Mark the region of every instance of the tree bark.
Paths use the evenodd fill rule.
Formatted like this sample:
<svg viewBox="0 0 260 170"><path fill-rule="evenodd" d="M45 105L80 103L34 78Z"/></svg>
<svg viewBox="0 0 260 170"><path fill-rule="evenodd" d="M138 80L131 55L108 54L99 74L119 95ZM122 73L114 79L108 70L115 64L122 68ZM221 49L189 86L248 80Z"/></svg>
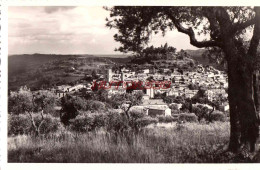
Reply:
<svg viewBox="0 0 260 170"><path fill-rule="evenodd" d="M237 72L236 68L237 68L235 64L237 62L232 59L228 61L228 85L229 83L228 90L228 97L230 109L230 138L229 149L233 152L237 152L240 144L240 130L239 117L238 115L240 114L238 108L239 92Z"/></svg>
<svg viewBox="0 0 260 170"><path fill-rule="evenodd" d="M247 65L246 66L242 68L240 76L241 81L240 82L241 92L241 96L240 98L238 107L240 111L240 115L239 116L240 120L241 132L241 137L240 141L242 146L244 145L249 147L248 148L252 151L254 151L257 138L258 138L258 117L256 109L254 97L255 97L254 93L253 78L253 70L251 64L247 64L246 62L243 63Z"/></svg>
<svg viewBox="0 0 260 170"><path fill-rule="evenodd" d="M238 151L241 147L246 146L251 151L255 151L255 146L258 136L258 120L259 118L257 110L258 108L258 84L256 71L254 69L254 63L250 57L245 53L241 52L239 48L233 40L229 40L226 45L226 53L228 61L228 81L229 85L228 92L228 96L230 108L230 138L229 149L234 152Z"/></svg>

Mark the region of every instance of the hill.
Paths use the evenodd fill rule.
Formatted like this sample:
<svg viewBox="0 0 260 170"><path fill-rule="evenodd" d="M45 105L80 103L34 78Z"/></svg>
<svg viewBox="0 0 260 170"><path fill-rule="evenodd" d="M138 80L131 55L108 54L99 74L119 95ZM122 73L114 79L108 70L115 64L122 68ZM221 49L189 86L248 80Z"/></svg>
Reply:
<svg viewBox="0 0 260 170"><path fill-rule="evenodd" d="M37 54L30 54L16 55L12 55L8 57L8 76L18 75L21 74L25 73L30 70L38 67L43 64L45 64L52 61L68 59L68 58L75 57L74 55L64 55L46 54L39 54L35 53Z"/></svg>
<svg viewBox="0 0 260 170"><path fill-rule="evenodd" d="M217 69L220 70L224 70L224 67L220 65L216 64L218 63L210 62L211 61L207 58L203 57L203 53L206 52L206 49L200 49L196 50L183 50L186 52L190 55L192 59L193 59L199 63L205 66L207 65L212 66Z"/></svg>
<svg viewBox="0 0 260 170"><path fill-rule="evenodd" d="M116 63L125 63L129 62L128 57L129 56L121 55L67 55L45 54L26 54L22 55L12 55L8 57L8 86L9 90L17 90L21 86L25 85L33 89L37 89L46 84L50 86L59 84L68 83L72 83L80 80L84 78L86 74L91 74L93 70L96 70L97 72L102 74L106 69L110 67Z"/></svg>

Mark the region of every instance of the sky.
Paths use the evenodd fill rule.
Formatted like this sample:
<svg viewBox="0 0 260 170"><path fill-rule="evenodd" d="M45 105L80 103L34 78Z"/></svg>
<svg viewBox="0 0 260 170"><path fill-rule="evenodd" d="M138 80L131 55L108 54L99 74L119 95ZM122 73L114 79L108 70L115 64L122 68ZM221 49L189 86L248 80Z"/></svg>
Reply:
<svg viewBox="0 0 260 170"><path fill-rule="evenodd" d="M119 52L115 52L114 49L120 46L120 43L115 41L112 36L118 31L116 30L105 27L106 22L104 18L109 17L109 12L105 10L101 6L95 7L86 6L74 7L62 7L56 6L50 7L12 7L14 6L8 8L8 54L31 54L35 53L52 54L120 54ZM184 34L175 31L168 31L164 38L161 34L153 35L148 46L153 45L157 47L167 42L170 46L177 48L177 50L184 49L196 49L196 47L190 45L188 36Z"/></svg>

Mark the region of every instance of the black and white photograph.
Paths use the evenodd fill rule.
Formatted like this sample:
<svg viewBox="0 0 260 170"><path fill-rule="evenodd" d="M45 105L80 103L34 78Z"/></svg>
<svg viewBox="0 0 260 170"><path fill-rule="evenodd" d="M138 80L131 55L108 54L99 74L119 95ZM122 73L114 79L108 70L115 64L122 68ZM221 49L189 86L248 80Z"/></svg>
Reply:
<svg viewBox="0 0 260 170"><path fill-rule="evenodd" d="M131 5L95 6L8 6L8 59L7 92L7 134L0 134L7 136L7 163L154 163L166 164L179 163L260 163L260 72L260 6L166 6L163 4L155 6L135 6Z"/></svg>

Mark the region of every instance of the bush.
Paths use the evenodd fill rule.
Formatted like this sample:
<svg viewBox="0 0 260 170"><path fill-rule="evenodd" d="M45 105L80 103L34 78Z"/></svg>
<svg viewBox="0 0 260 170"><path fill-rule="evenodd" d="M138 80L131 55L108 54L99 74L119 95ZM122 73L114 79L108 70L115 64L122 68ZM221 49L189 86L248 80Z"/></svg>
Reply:
<svg viewBox="0 0 260 170"><path fill-rule="evenodd" d="M188 122L197 122L198 121L198 117L193 113L181 113L179 117L179 121Z"/></svg>
<svg viewBox="0 0 260 170"><path fill-rule="evenodd" d="M62 126L59 118L54 117L48 114L49 115L44 115L44 120L40 128L40 134L46 134L55 132ZM37 125L39 125L41 120L41 115L39 114L34 114L34 116L33 117L36 124ZM30 130L33 131L33 129ZM31 128L33 128L32 126Z"/></svg>
<svg viewBox="0 0 260 170"><path fill-rule="evenodd" d="M77 118L76 117L79 113L79 111L84 110L86 110L87 105L86 100L80 97L76 97L68 95L64 96L66 97L61 98L61 115L60 113L61 122L66 125L68 125L71 119Z"/></svg>
<svg viewBox="0 0 260 170"><path fill-rule="evenodd" d="M107 116L106 127L107 130L109 131L120 132L129 128L128 122L127 118L124 113L110 112L109 112Z"/></svg>
<svg viewBox="0 0 260 170"><path fill-rule="evenodd" d="M87 110L92 111L101 111L106 109L106 105L102 102L94 100L87 100L86 103L86 110L89 111Z"/></svg>
<svg viewBox="0 0 260 170"><path fill-rule="evenodd" d="M71 120L70 125L70 129L74 131L81 132L86 132L91 131L97 128L104 127L109 131L119 132L129 128L129 123L126 117L123 113L111 112L105 113L105 114L86 112L81 112L75 119Z"/></svg>
<svg viewBox="0 0 260 170"><path fill-rule="evenodd" d="M152 123L157 123L158 119L157 118L145 117L144 113L140 112L135 112L131 111L129 114L130 116L130 120L126 117L125 113L112 112L104 113L105 114L86 112L80 112L80 114L74 119L70 121L70 129L79 132L84 132L91 131L97 128L104 127L107 131L116 132L122 132L126 130L133 129L138 129L141 127L143 127Z"/></svg>
<svg viewBox="0 0 260 170"><path fill-rule="evenodd" d="M135 120L141 118L142 118L146 115L145 114L142 110L133 110L129 111L129 114L131 118Z"/></svg>
<svg viewBox="0 0 260 170"><path fill-rule="evenodd" d="M107 115L105 114L98 114L100 113L92 115L94 116L93 124L93 128L97 128L104 127L106 125L107 119Z"/></svg>
<svg viewBox="0 0 260 170"><path fill-rule="evenodd" d="M209 114L210 110L208 109L209 108L202 105L198 105L192 108L192 112L196 114L195 115L198 117L198 121L202 121L200 120L204 119L208 121L209 119Z"/></svg>
<svg viewBox="0 0 260 170"><path fill-rule="evenodd" d="M34 128L31 122L31 120L29 116L27 115L8 115L8 135L15 135L30 134L34 132ZM40 132L40 134L46 134L57 131L61 126L61 124L58 118L53 117L50 115L44 115L44 120L39 130ZM41 121L41 115L36 113L32 114L32 115L35 122L36 126L40 126L39 125Z"/></svg>
<svg viewBox="0 0 260 170"><path fill-rule="evenodd" d="M94 119L94 117L90 115L85 115L87 116L81 115L77 116L74 120L72 120L70 124L70 128L74 131L80 132L84 132L91 131L93 127Z"/></svg>
<svg viewBox="0 0 260 170"><path fill-rule="evenodd" d="M159 122L165 122L166 118L164 117L166 116L160 115L158 116L157 117Z"/></svg>
<svg viewBox="0 0 260 170"><path fill-rule="evenodd" d="M158 118L153 118L149 116L145 116L145 117L140 118L135 121L135 124L136 126L142 128L140 127L144 127L150 124L157 123L158 123Z"/></svg>
<svg viewBox="0 0 260 170"><path fill-rule="evenodd" d="M31 122L28 116L26 115L22 115L23 114L19 115L8 115L8 136L14 135L18 135L27 134L30 132L31 124Z"/></svg>
<svg viewBox="0 0 260 170"><path fill-rule="evenodd" d="M165 122L167 123L172 122L177 120L173 117L171 116L165 116Z"/></svg>
<svg viewBox="0 0 260 170"><path fill-rule="evenodd" d="M161 115L157 117L159 122L168 123L175 121L177 121L175 120L177 119L172 116L161 116Z"/></svg>
<svg viewBox="0 0 260 170"><path fill-rule="evenodd" d="M222 121L222 122L226 120L226 117L224 113L220 111L216 110L212 113L211 112L210 119L211 122L216 121Z"/></svg>

